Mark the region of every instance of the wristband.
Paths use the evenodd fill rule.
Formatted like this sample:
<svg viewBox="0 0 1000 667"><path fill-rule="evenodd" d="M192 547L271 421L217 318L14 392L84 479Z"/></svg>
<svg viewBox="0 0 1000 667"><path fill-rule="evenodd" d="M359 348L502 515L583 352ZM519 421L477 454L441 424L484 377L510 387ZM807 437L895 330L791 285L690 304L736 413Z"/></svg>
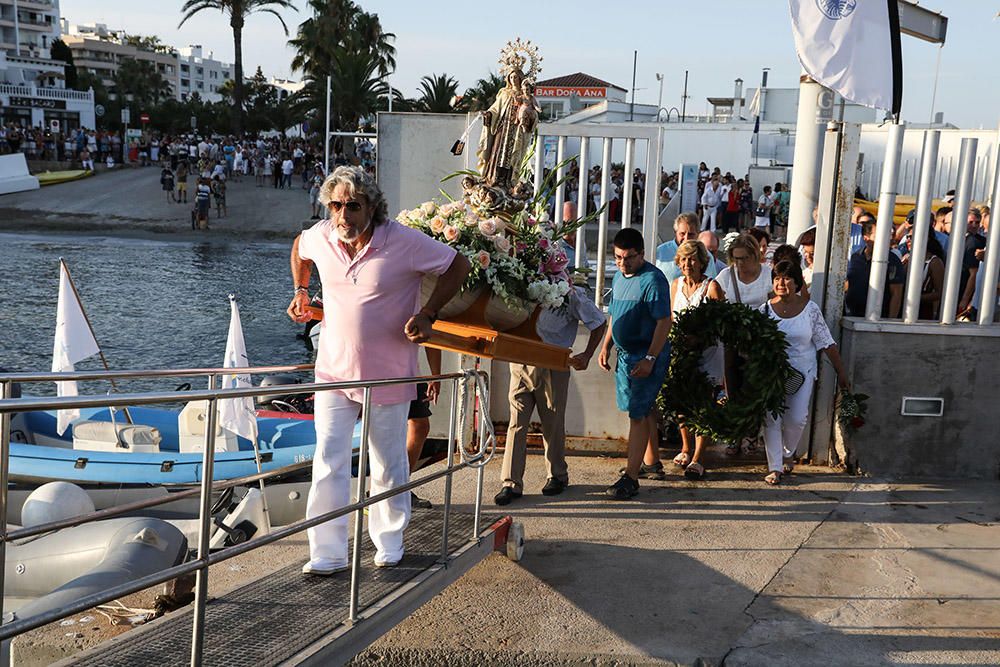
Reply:
<svg viewBox="0 0 1000 667"><path fill-rule="evenodd" d="M295 293L303 292L304 293L308 293L308 287L302 286L296 286L294 290Z"/></svg>

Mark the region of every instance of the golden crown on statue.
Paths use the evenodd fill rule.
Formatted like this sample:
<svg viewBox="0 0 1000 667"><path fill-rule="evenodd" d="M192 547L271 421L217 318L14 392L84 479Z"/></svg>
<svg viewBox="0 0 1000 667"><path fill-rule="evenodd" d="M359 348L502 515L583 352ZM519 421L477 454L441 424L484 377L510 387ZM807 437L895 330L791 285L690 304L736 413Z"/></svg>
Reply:
<svg viewBox="0 0 1000 667"><path fill-rule="evenodd" d="M512 41L508 41L502 50L498 62L500 66L500 75L505 78L512 72L517 71L523 74L524 82L533 86L537 80L537 76L541 71L541 62L543 58L538 55L538 47L529 40L522 41L519 37ZM528 68L525 72L525 64L528 64Z"/></svg>

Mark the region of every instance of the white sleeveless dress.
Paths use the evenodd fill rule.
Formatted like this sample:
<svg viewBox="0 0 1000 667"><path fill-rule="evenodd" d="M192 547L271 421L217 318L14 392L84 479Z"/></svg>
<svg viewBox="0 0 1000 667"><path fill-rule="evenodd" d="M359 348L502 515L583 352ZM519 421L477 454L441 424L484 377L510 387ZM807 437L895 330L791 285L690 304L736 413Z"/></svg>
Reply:
<svg viewBox="0 0 1000 667"><path fill-rule="evenodd" d="M707 289L712 279L706 278L696 290L689 296L684 295L683 286L683 277L675 279L676 290L672 304L672 311L675 316L687 309L699 306L707 299ZM724 372L724 352L721 343L706 349L702 356L701 369L707 374L714 384L721 385Z"/></svg>

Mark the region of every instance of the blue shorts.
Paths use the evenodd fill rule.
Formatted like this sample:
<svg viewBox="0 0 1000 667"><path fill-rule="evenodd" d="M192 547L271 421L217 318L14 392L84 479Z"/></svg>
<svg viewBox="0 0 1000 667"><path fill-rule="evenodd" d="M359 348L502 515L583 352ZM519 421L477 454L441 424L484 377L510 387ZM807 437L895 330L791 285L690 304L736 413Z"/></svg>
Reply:
<svg viewBox="0 0 1000 667"><path fill-rule="evenodd" d="M625 353L619 349L615 373L616 387L616 400L618 409L628 413L630 419L643 419L651 413L669 367L670 349L667 344L658 356L650 376L643 378L634 378L629 375L635 364L642 360L645 355Z"/></svg>

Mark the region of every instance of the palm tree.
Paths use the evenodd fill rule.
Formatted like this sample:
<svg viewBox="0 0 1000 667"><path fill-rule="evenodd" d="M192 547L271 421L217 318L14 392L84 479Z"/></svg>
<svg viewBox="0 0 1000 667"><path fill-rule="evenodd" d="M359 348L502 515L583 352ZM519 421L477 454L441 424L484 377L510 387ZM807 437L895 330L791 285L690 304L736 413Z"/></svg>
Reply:
<svg viewBox="0 0 1000 667"><path fill-rule="evenodd" d="M463 98L463 110L472 111L479 111L488 109L496 98L500 90L506 85L503 77L490 71L486 77L479 79L474 86L467 89Z"/></svg>
<svg viewBox="0 0 1000 667"><path fill-rule="evenodd" d="M184 16L178 25L178 29L190 18L203 10L217 10L228 16L233 33L234 45L234 94L233 125L234 133L238 135L242 134L242 121L244 94L242 55L242 31L247 17L254 13L270 13L277 17L287 37L288 28L277 9L292 9L298 11L291 0L186 0L181 9Z"/></svg>
<svg viewBox="0 0 1000 667"><path fill-rule="evenodd" d="M366 13L350 0L308 0L313 16L299 24L296 36L289 42L297 51L292 61L292 69L303 73L305 87L291 99L293 109L320 122L324 114L326 95L326 77L330 76L332 92L330 123L333 129L356 130L360 118L369 115L381 105L380 99L389 91L383 79L395 68L394 34L383 31L377 15Z"/></svg>
<svg viewBox="0 0 1000 667"><path fill-rule="evenodd" d="M459 84L454 78L446 74L421 77L419 89L418 108L422 111L434 113L447 113L455 111L454 101Z"/></svg>

